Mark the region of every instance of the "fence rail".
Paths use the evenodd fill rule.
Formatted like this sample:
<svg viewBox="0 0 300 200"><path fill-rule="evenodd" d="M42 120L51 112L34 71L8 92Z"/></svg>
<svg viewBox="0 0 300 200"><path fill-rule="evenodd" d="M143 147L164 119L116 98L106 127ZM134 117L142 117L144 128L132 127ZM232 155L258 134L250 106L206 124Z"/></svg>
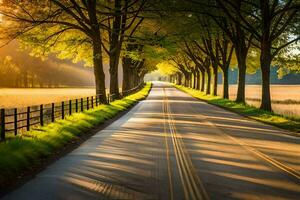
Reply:
<svg viewBox="0 0 300 200"><path fill-rule="evenodd" d="M66 116L75 113L82 112L85 110L94 109L92 108L96 107L101 104L100 99L101 95L94 95L96 96L83 97L85 98L72 99L60 102L53 103L47 104L43 104L35 106L31 106L20 108L0 109L0 141L4 141L7 137L9 135L15 136L31 130L40 126L51 123L58 119L65 119ZM137 91L142 88L145 84L140 84L140 85L130 90L119 93L122 98L132 93ZM115 100L115 94L107 94L108 103Z"/></svg>

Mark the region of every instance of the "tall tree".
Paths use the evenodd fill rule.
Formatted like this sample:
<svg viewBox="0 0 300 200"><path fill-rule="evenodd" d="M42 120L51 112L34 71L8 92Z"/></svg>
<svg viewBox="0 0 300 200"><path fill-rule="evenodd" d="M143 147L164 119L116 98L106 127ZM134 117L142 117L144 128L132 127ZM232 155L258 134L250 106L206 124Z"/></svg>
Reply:
<svg viewBox="0 0 300 200"><path fill-rule="evenodd" d="M243 6L242 11L230 0L220 1L222 0L217 0L219 4L225 11L232 21L239 22L244 30L252 34L254 38L253 45L260 49L260 65L262 73L262 91L261 104L260 108L268 111L272 110L271 106L270 83L270 68L272 61L278 54L282 50L288 46L300 40L299 32L299 25L300 3L296 0L286 0L282 1L274 0L262 0L250 2L248 1L239 0L239 4Z"/></svg>
<svg viewBox="0 0 300 200"><path fill-rule="evenodd" d="M119 91L118 70L121 53L125 38L131 31L136 29L135 26L140 26L140 13L144 8L146 0L139 1L135 0L115 0L114 3L110 9L113 13L111 18L107 18L106 24L108 25L106 29L108 37L108 41L103 46L109 57L110 86L110 93L114 95L115 98L119 98ZM104 47L108 45L108 48Z"/></svg>
<svg viewBox="0 0 300 200"><path fill-rule="evenodd" d="M3 0L0 9L0 13L3 17L2 27L10 40L17 38L23 37L27 35L30 39L27 38L27 44L31 43L33 47L40 48L41 52L50 51L65 51L65 49L54 49L55 45L60 42L64 42L73 45L73 47L83 43L88 43L92 49L90 59L91 57L93 63L96 86L96 92L102 102L106 104L105 77L103 69L102 44L102 37L100 28L103 28L102 20L109 17L110 13L102 12L103 5L99 1L93 0L86 0L82 1L70 0L65 1L51 0L40 1L36 0L32 1L20 0ZM67 34L73 34L82 39L79 41L74 38L68 41L63 40L63 37Z"/></svg>
<svg viewBox="0 0 300 200"><path fill-rule="evenodd" d="M228 74L230 63L232 58L233 50L234 52L234 47L231 43L227 36L226 36L224 32L220 35L219 34L215 40L216 44L216 46L219 58L217 60L220 67L222 71L223 75L223 98L228 99L229 97L229 87Z"/></svg>

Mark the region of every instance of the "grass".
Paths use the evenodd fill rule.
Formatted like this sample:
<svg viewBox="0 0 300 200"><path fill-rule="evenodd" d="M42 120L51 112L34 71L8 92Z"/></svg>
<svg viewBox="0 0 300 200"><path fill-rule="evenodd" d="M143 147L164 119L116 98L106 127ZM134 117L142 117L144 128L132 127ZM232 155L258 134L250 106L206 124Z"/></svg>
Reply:
<svg viewBox="0 0 300 200"><path fill-rule="evenodd" d="M136 93L128 96L120 100L116 100L109 105L101 105L93 109L80 113L76 113L63 120L60 120L38 129L27 132L26 135L19 136L1 143L0 144L0 186L8 180L12 179L25 170L29 169L40 161L41 159L46 158L60 150L69 143L79 138L83 134L87 133L92 128L115 116L120 112L126 110L140 100L144 99L148 94L151 87L151 83L148 83L143 89Z"/></svg>
<svg viewBox="0 0 300 200"><path fill-rule="evenodd" d="M185 87L184 86L174 85L177 88L189 94L194 97L207 102L207 103L215 105L234 112L261 122L275 126L280 128L299 133L300 131L300 119L298 118L294 118L281 115L272 112L268 112L249 105L241 103L237 103L231 100L221 98L221 97L217 96L207 95L204 93L200 91Z"/></svg>

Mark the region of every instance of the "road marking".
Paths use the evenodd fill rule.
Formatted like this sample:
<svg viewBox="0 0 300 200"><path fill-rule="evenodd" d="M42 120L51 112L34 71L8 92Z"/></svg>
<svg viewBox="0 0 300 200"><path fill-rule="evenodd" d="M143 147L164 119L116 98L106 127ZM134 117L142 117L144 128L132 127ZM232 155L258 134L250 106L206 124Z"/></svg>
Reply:
<svg viewBox="0 0 300 200"><path fill-rule="evenodd" d="M166 124L166 112L165 95L164 97L162 106L164 121L164 135L166 150L167 167L168 171L169 188L170 195L170 199L172 200L174 199L173 186L172 173L171 169L171 165L169 149L168 138Z"/></svg>
<svg viewBox="0 0 300 200"><path fill-rule="evenodd" d="M165 88L163 88L164 94L164 103L166 106L166 110L168 117L169 127L173 143L174 153L175 153L176 161L179 173L183 188L184 192L185 199L193 199L198 200L205 199L209 199L208 195L197 173L195 168L192 163L191 159L187 151L180 135L177 131L171 111L167 95L166 94Z"/></svg>
<svg viewBox="0 0 300 200"><path fill-rule="evenodd" d="M219 134L229 138L230 139L241 146L247 150L251 152L260 158L283 171L295 178L299 181L300 179L300 173L294 169L274 159L249 145L246 143L236 138L225 133L219 129L216 125L209 121L207 121L208 124L213 127L217 129Z"/></svg>

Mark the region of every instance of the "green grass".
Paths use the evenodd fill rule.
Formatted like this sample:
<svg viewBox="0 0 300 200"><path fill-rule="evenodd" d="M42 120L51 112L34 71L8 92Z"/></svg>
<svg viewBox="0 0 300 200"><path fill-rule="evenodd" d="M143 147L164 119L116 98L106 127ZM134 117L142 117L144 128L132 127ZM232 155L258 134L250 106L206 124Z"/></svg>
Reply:
<svg viewBox="0 0 300 200"><path fill-rule="evenodd" d="M233 101L226 99L224 99L218 96L206 95L205 93L189 88L183 86L175 85L173 85L177 88L187 93L196 98L206 101L207 103L215 105L226 109L237 113L242 115L262 122L268 124L284 129L299 133L300 131L300 120L296 118L293 118L277 114L272 112L268 112L249 105L241 103L237 103Z"/></svg>
<svg viewBox="0 0 300 200"><path fill-rule="evenodd" d="M126 110L140 100L144 99L148 94L151 87L151 83L148 83L143 89L136 93L128 96L120 100L116 100L109 105L102 105L90 110L68 116L64 120L60 120L35 130L27 132L26 135L16 137L7 141L0 143L0 186L6 181L13 178L21 172L30 168L43 158L46 158L60 150L69 143L79 138L80 135L84 134L94 127L115 116L120 112Z"/></svg>

